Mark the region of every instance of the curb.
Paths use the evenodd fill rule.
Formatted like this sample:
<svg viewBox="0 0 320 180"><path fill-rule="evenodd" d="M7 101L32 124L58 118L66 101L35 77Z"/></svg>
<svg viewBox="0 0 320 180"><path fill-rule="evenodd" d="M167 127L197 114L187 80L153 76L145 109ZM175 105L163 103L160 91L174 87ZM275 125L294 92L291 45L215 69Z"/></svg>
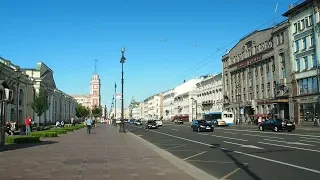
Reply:
<svg viewBox="0 0 320 180"><path fill-rule="evenodd" d="M162 149L149 142L138 136L128 131L127 134L129 134L135 139L140 141L145 145L157 153L162 157L167 160L174 165L179 169L183 171L192 177L198 180L219 180L219 179L211 175L192 165L186 162L175 156L169 152Z"/></svg>

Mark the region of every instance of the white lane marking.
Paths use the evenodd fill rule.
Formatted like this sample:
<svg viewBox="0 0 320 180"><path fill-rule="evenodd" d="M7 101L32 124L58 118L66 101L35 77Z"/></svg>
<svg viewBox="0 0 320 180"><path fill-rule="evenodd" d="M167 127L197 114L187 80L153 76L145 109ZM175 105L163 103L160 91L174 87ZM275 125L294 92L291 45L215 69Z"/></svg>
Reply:
<svg viewBox="0 0 320 180"><path fill-rule="evenodd" d="M226 141L222 141L225 143L236 145L240 146L241 147L247 148L260 149L265 149L263 148L251 145L240 144Z"/></svg>
<svg viewBox="0 0 320 180"><path fill-rule="evenodd" d="M305 167L292 164L276 160L270 159L271 158L266 158L259 156L254 155L245 153L244 152L236 151L232 151L233 153L240 154L254 158L263 160L279 164L295 168L300 169L307 171L312 172L319 174L320 174L320 171L318 170L313 169ZM210 147L214 147L219 149L231 151L225 148L216 146L209 144L198 141L196 141L189 139L173 135L160 132L152 130L149 130L149 131L160 134L179 139L195 143Z"/></svg>
<svg viewBox="0 0 320 180"><path fill-rule="evenodd" d="M186 160L189 162L198 162L211 163L215 163L228 164L234 164L234 162L230 162L216 161L210 161L196 160Z"/></svg>
<svg viewBox="0 0 320 180"><path fill-rule="evenodd" d="M228 139L236 140L240 141L244 141L247 142L248 140L236 138L227 137L225 136L212 135L210 136L216 137Z"/></svg>
<svg viewBox="0 0 320 180"><path fill-rule="evenodd" d="M234 140L243 141L247 142L249 140L242 139L234 138L223 136L214 135L210 135L211 136L221 138L230 139ZM208 136L206 135L210 136L209 135L209 134L199 133L199 134Z"/></svg>
<svg viewBox="0 0 320 180"><path fill-rule="evenodd" d="M175 149L181 147L186 146L186 144L182 144L184 145L181 145L169 148L168 148L164 150L168 150Z"/></svg>
<svg viewBox="0 0 320 180"><path fill-rule="evenodd" d="M299 145L310 146L314 146L314 145L297 142L293 142L283 141L268 139L264 139L265 141L269 141L283 143L295 145Z"/></svg>
<svg viewBox="0 0 320 180"><path fill-rule="evenodd" d="M298 147L289 146L276 144L262 142L258 142L258 143L272 146L284 147L294 149L302 150L307 151L316 152L320 153L320 151L318 150L304 148Z"/></svg>
<svg viewBox="0 0 320 180"><path fill-rule="evenodd" d="M187 160L200 155L206 153L208 151L204 151L196 154L183 159L183 160Z"/></svg>
<svg viewBox="0 0 320 180"><path fill-rule="evenodd" d="M269 136L271 137L267 136L256 135L248 134L241 134L247 136L257 137L270 138L280 139L284 139L285 138L277 137L273 137Z"/></svg>
<svg viewBox="0 0 320 180"><path fill-rule="evenodd" d="M269 134L284 135L293 136L308 137L316 137L320 138L320 136L313 135L309 134L292 134L288 133L274 132L273 132L258 131L257 129L257 131L247 130L231 129L222 129L225 130L237 131L244 132L251 132L263 134Z"/></svg>
<svg viewBox="0 0 320 180"><path fill-rule="evenodd" d="M230 134L236 134L238 133L229 132L225 132L223 133Z"/></svg>
<svg viewBox="0 0 320 180"><path fill-rule="evenodd" d="M178 131L178 129L177 129L173 129L171 130Z"/></svg>
<svg viewBox="0 0 320 180"><path fill-rule="evenodd" d="M300 137L301 139L314 140L319 140L319 138L312 138L304 137Z"/></svg>
<svg viewBox="0 0 320 180"><path fill-rule="evenodd" d="M320 142L318 141L313 141L305 140L301 140L299 141L312 143L320 144Z"/></svg>

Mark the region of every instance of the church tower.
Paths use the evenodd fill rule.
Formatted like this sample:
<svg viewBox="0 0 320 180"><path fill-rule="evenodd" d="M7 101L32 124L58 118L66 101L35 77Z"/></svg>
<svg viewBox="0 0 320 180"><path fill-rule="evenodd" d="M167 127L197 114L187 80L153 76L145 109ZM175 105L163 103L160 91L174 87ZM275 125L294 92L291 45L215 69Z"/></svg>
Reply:
<svg viewBox="0 0 320 180"><path fill-rule="evenodd" d="M90 98L91 108L93 108L95 106L101 106L101 96L100 92L101 88L101 84L99 75L97 73L97 60L95 60L95 65L94 74L92 76L90 83Z"/></svg>

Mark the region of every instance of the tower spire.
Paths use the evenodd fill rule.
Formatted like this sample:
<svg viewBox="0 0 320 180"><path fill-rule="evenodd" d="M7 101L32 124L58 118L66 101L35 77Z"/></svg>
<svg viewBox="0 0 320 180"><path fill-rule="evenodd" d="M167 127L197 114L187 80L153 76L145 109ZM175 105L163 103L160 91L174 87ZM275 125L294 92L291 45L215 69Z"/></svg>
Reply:
<svg viewBox="0 0 320 180"><path fill-rule="evenodd" d="M99 60L95 59L94 61L95 61L94 74L97 74L97 61Z"/></svg>

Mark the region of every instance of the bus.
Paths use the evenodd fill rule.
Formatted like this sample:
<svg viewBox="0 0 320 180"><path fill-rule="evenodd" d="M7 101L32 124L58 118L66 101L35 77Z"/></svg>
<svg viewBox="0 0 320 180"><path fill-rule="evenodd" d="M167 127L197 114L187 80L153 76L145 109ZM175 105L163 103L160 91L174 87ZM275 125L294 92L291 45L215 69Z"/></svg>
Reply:
<svg viewBox="0 0 320 180"><path fill-rule="evenodd" d="M231 112L223 111L219 111L221 112L214 112L206 114L205 115L205 120L208 121L217 126L226 126L233 125L234 123L234 114Z"/></svg>

